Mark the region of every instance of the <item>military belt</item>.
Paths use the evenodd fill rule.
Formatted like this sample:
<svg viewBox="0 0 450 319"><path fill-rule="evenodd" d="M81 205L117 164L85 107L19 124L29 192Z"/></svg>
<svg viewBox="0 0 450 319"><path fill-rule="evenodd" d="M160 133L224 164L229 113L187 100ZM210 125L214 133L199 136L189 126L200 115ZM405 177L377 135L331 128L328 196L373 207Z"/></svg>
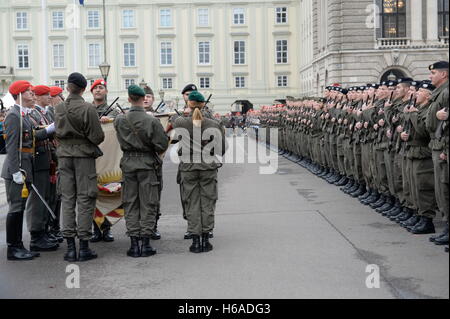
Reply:
<svg viewBox="0 0 450 319"><path fill-rule="evenodd" d="M142 157L149 156L152 154L149 150L149 152L138 152L128 151L124 151L123 153L125 157Z"/></svg>
<svg viewBox="0 0 450 319"><path fill-rule="evenodd" d="M61 144L70 145L78 145L91 144L90 140L84 139L70 138L68 139L62 139L59 141L63 143Z"/></svg>
<svg viewBox="0 0 450 319"><path fill-rule="evenodd" d="M29 153L33 154L34 152L33 148L21 148L20 151L24 153Z"/></svg>

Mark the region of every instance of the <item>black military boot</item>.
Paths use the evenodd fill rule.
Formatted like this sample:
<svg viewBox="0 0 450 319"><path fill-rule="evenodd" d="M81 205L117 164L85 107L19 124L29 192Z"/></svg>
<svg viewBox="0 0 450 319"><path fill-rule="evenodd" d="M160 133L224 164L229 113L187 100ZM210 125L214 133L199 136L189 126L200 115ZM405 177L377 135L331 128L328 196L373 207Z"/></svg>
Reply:
<svg viewBox="0 0 450 319"><path fill-rule="evenodd" d="M348 182L348 178L345 176L343 176L339 181L334 184L338 187L346 185Z"/></svg>
<svg viewBox="0 0 450 319"><path fill-rule="evenodd" d="M360 184L359 188L354 192L349 194L351 195L350 196L354 197L355 198L363 194L366 190L366 186L364 184Z"/></svg>
<svg viewBox="0 0 450 319"><path fill-rule="evenodd" d="M90 237L90 242L93 243L99 242L103 240L103 235L101 231L95 221L93 221L93 234L91 238Z"/></svg>
<svg viewBox="0 0 450 319"><path fill-rule="evenodd" d="M369 205L376 202L380 199L380 195L377 190L374 190L374 191L371 196L366 199L360 202L365 205Z"/></svg>
<svg viewBox="0 0 450 319"><path fill-rule="evenodd" d="M139 245L139 241L138 237L131 236L130 238L131 242L131 245L127 252L127 254L128 256L136 258L141 256L141 251Z"/></svg>
<svg viewBox="0 0 450 319"><path fill-rule="evenodd" d="M405 221L400 223L401 226L407 229L409 228L413 228L421 219L419 215L415 214L414 215L409 218L409 219Z"/></svg>
<svg viewBox="0 0 450 319"><path fill-rule="evenodd" d="M150 238L146 237L145 236L142 240L141 253L141 257L147 257L155 255L157 252L150 244Z"/></svg>
<svg viewBox="0 0 450 319"><path fill-rule="evenodd" d="M432 218L422 216L420 222L414 226L415 227L411 229L411 233L416 234L426 234L435 233L435 229Z"/></svg>
<svg viewBox="0 0 450 319"><path fill-rule="evenodd" d="M355 181L352 187L350 188L346 191L344 192L350 195L351 197L351 194L357 191L361 186L358 182Z"/></svg>
<svg viewBox="0 0 450 319"><path fill-rule="evenodd" d="M97 254L89 248L89 241L87 240L81 240L80 238L80 243L79 256L78 260L81 261L79 262L86 261L97 258Z"/></svg>
<svg viewBox="0 0 450 319"><path fill-rule="evenodd" d="M184 239L188 240L194 238L192 237L193 235L191 232L187 231L184 236Z"/></svg>
<svg viewBox="0 0 450 319"><path fill-rule="evenodd" d="M352 187L353 187L354 183L353 179L348 179L347 183L340 188L341 191L345 192Z"/></svg>
<svg viewBox="0 0 450 319"><path fill-rule="evenodd" d="M394 207L394 201L392 197L390 196L385 196L386 200L385 204L380 207L376 209L376 212L380 213L384 216L386 216L386 213Z"/></svg>
<svg viewBox="0 0 450 319"><path fill-rule="evenodd" d="M114 240L114 238L111 232L111 231L110 227L108 227L103 231L102 238L104 242L113 242Z"/></svg>
<svg viewBox="0 0 450 319"><path fill-rule="evenodd" d="M57 250L58 246L59 246L57 242L55 242L49 241L45 235L45 232L31 232L30 250L33 251L53 251Z"/></svg>
<svg viewBox="0 0 450 319"><path fill-rule="evenodd" d="M214 249L212 245L209 241L209 233L203 233L202 236L202 240L201 244L202 252L208 252Z"/></svg>
<svg viewBox="0 0 450 319"><path fill-rule="evenodd" d="M359 196L358 195L358 200L361 201L366 199L372 195L373 193L373 189L371 188L369 188L365 193Z"/></svg>
<svg viewBox="0 0 450 319"><path fill-rule="evenodd" d="M19 222L17 224L17 246L23 250L24 250L32 255L34 258L39 257L40 257L40 253L39 252L31 251L27 250L24 246L22 239L23 229L23 217L24 213L23 212L19 212L21 213L18 213L18 220Z"/></svg>
<svg viewBox="0 0 450 319"><path fill-rule="evenodd" d="M66 237L67 245L67 251L64 256L64 260L70 262L74 262L78 261L76 247L75 238L73 237L68 237L67 239Z"/></svg>
<svg viewBox="0 0 450 319"><path fill-rule="evenodd" d="M369 205L372 209L376 209L382 206L386 203L386 199L384 195L382 194L381 193L379 200L374 203L373 203Z"/></svg>
<svg viewBox="0 0 450 319"><path fill-rule="evenodd" d="M443 245L448 245L449 243L449 229L447 224L446 229L443 233L441 233L439 237L434 240L434 242L435 244L440 246Z"/></svg>
<svg viewBox="0 0 450 319"><path fill-rule="evenodd" d="M430 242L434 242L437 238L447 235L448 237L449 232L449 228L448 224L447 224L443 232L435 235L436 236L433 236L429 238Z"/></svg>
<svg viewBox="0 0 450 319"><path fill-rule="evenodd" d="M21 247L20 243L18 240L18 225L20 218L19 213L8 213L6 220L6 228L7 250L7 260L19 260L17 261L26 260L31 260L35 257L27 250ZM22 224L19 225L22 227Z"/></svg>
<svg viewBox="0 0 450 319"><path fill-rule="evenodd" d="M189 249L191 253L201 253L202 251L202 249L200 241L200 236L198 235L192 235L193 242Z"/></svg>
<svg viewBox="0 0 450 319"><path fill-rule="evenodd" d="M447 253L449 253L449 246L445 247L445 250L443 250Z"/></svg>
<svg viewBox="0 0 450 319"><path fill-rule="evenodd" d="M412 211L408 208L403 208L402 212L395 220L395 222L399 223L403 222L407 220L413 215Z"/></svg>

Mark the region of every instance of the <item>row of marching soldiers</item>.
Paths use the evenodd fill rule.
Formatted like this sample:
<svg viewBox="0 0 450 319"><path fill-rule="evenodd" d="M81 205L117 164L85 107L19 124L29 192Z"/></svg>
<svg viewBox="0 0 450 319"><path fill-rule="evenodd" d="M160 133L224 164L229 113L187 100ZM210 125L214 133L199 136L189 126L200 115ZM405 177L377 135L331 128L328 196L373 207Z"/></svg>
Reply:
<svg viewBox="0 0 450 319"><path fill-rule="evenodd" d="M417 81L407 78L346 88L342 88L337 84L327 87L323 98L288 98L287 107L276 107L264 111L260 118L263 127L279 129L279 140L280 154L308 169L331 184L341 187L343 191L391 220L396 222L414 234L434 234L429 240L437 245L448 245L449 188L448 133L448 86L449 64L445 60L429 65L430 74L428 80ZM441 215L446 224L445 230L436 234L433 220Z"/></svg>

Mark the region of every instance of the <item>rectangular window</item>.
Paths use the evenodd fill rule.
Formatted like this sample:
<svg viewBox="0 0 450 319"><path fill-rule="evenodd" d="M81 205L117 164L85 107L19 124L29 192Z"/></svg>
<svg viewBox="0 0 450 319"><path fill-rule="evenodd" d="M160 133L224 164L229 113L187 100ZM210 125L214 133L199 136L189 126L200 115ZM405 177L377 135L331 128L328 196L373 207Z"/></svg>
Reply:
<svg viewBox="0 0 450 319"><path fill-rule="evenodd" d="M438 0L438 23L439 37L448 37L449 35L449 1L447 0Z"/></svg>
<svg viewBox="0 0 450 319"><path fill-rule="evenodd" d="M279 24L283 24L287 23L287 7L277 7L276 10L276 23Z"/></svg>
<svg viewBox="0 0 450 319"><path fill-rule="evenodd" d="M238 88L245 88L245 77L241 76L237 77L235 77L235 87Z"/></svg>
<svg viewBox="0 0 450 319"><path fill-rule="evenodd" d="M287 40L277 40L276 43L276 49L277 63L279 64L283 64L288 62L288 53Z"/></svg>
<svg viewBox="0 0 450 319"><path fill-rule="evenodd" d="M53 29L64 29L64 12L62 11L55 11L53 12L52 13L52 21Z"/></svg>
<svg viewBox="0 0 450 319"><path fill-rule="evenodd" d="M245 64L245 41L234 41L234 64Z"/></svg>
<svg viewBox="0 0 450 319"><path fill-rule="evenodd" d="M280 87L287 87L288 85L288 77L285 75L281 75L283 76L278 76L277 79L277 86Z"/></svg>
<svg viewBox="0 0 450 319"><path fill-rule="evenodd" d="M161 42L161 46L160 57L161 65L172 65L172 57L173 53L172 48L172 43L170 42Z"/></svg>
<svg viewBox="0 0 450 319"><path fill-rule="evenodd" d="M127 67L135 67L136 65L136 56L135 43L124 43L124 66Z"/></svg>
<svg viewBox="0 0 450 319"><path fill-rule="evenodd" d="M53 47L53 67L56 68L63 68L65 67L64 54L64 45L62 44L54 44Z"/></svg>
<svg viewBox="0 0 450 319"><path fill-rule="evenodd" d="M171 27L172 25L172 20L171 9L161 9L160 12L160 26L163 27Z"/></svg>
<svg viewBox="0 0 450 319"><path fill-rule="evenodd" d="M162 88L165 89L172 89L173 87L173 78L162 78Z"/></svg>
<svg viewBox="0 0 450 319"><path fill-rule="evenodd" d="M122 27L125 28L134 28L135 26L135 11L133 10L123 10L122 15L123 19L122 20Z"/></svg>
<svg viewBox="0 0 450 319"><path fill-rule="evenodd" d="M100 60L100 52L101 52L99 43L93 43L88 45L88 66L91 67L99 67L97 66L101 63Z"/></svg>
<svg viewBox="0 0 450 319"><path fill-rule="evenodd" d="M65 80L55 80L54 82L55 86L57 86L64 90L65 90Z"/></svg>
<svg viewBox="0 0 450 319"><path fill-rule="evenodd" d="M25 69L29 68L29 48L27 44L19 44L17 47L18 65L18 69Z"/></svg>
<svg viewBox="0 0 450 319"><path fill-rule="evenodd" d="M233 24L236 25L241 25L245 24L245 12L244 8L234 8L233 11Z"/></svg>
<svg viewBox="0 0 450 319"><path fill-rule="evenodd" d="M209 9L205 8L199 8L198 11L198 26L209 26Z"/></svg>
<svg viewBox="0 0 450 319"><path fill-rule="evenodd" d="M28 28L28 19L27 12L17 12L16 15L16 29L19 30L27 30Z"/></svg>
<svg viewBox="0 0 450 319"><path fill-rule="evenodd" d="M406 37L406 0L383 0L383 5L381 14L382 20L382 38L401 38Z"/></svg>
<svg viewBox="0 0 450 319"><path fill-rule="evenodd" d="M135 79L125 79L125 89L127 90L129 87L130 86L135 84Z"/></svg>
<svg viewBox="0 0 450 319"><path fill-rule="evenodd" d="M91 29L95 29L100 28L100 14L98 10L91 10L93 11L88 11L88 28Z"/></svg>
<svg viewBox="0 0 450 319"><path fill-rule="evenodd" d="M210 42L199 42L198 47L199 51L199 64L210 64Z"/></svg>
<svg viewBox="0 0 450 319"><path fill-rule="evenodd" d="M199 83L200 81L200 88L205 89L209 89L210 87L210 78L208 77L201 77Z"/></svg>

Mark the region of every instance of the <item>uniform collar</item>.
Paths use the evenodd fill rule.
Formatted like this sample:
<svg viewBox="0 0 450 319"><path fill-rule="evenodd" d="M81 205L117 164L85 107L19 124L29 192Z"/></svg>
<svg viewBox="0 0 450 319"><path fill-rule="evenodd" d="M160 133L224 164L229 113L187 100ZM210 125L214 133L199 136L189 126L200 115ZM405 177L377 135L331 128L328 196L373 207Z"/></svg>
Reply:
<svg viewBox="0 0 450 319"><path fill-rule="evenodd" d="M130 109L130 111L140 111L145 112L145 109L143 107L137 106L131 106Z"/></svg>
<svg viewBox="0 0 450 319"><path fill-rule="evenodd" d="M35 106L37 110L44 114L46 114L47 110L43 107L40 106L36 104Z"/></svg>
<svg viewBox="0 0 450 319"><path fill-rule="evenodd" d="M20 109L20 113L21 111L22 115L25 115L31 113L32 109L30 108L24 107L18 104L15 104L16 107Z"/></svg>

